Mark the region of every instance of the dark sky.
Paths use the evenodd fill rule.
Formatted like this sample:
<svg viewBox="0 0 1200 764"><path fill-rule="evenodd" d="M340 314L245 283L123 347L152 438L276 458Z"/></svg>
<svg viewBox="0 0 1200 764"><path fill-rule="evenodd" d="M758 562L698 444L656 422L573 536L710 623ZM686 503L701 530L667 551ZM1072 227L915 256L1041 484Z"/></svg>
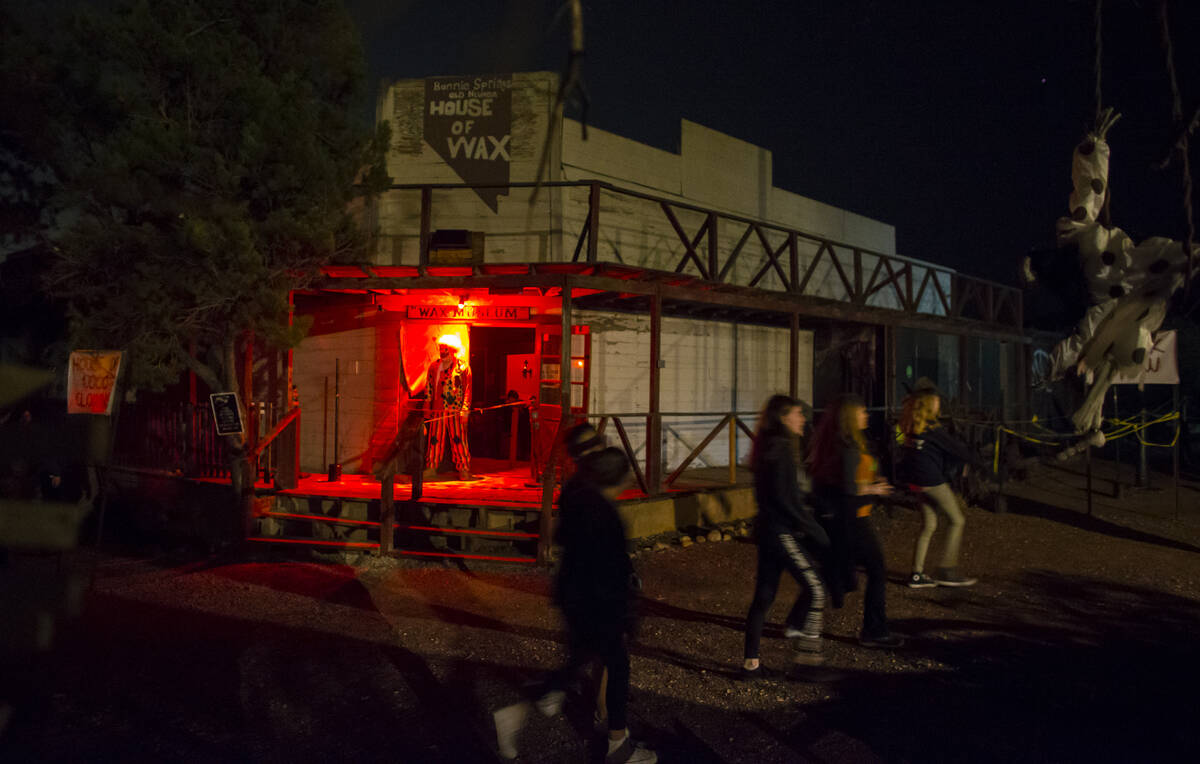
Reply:
<svg viewBox="0 0 1200 764"><path fill-rule="evenodd" d="M956 267L966 273L1014 284L1018 261L1032 248L1052 245L1054 220L1066 212L1071 150L1093 117L1093 0L1022 0L1013 2L854 0L771 2L585 1L586 55L584 74L591 98L589 124L665 149L678 150L679 119L686 118L772 150L775 185L895 225L898 253ZM552 23L560 3L543 0L346 0L363 31L372 80L562 68L567 48L567 21ZM1125 115L1111 133L1113 220L1137 240L1154 234L1181 238L1184 230L1179 169L1154 170L1169 134L1171 100L1155 12L1159 0L1104 0L1103 100ZM1186 113L1200 96L1200 2L1170 0L1171 22Z"/></svg>

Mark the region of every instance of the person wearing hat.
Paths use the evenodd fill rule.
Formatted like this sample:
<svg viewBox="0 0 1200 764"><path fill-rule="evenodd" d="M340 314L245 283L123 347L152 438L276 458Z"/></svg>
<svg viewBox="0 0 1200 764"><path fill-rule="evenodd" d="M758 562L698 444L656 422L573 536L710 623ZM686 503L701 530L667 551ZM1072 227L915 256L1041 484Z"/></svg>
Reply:
<svg viewBox="0 0 1200 764"><path fill-rule="evenodd" d="M976 584L976 579L961 575L957 570L965 519L957 498L949 484L950 479L964 463L981 467L977 457L962 443L947 432L938 423L941 397L937 388L929 379L921 378L904 401L899 426L902 443L897 459L897 478L920 498L924 523L915 544L912 569L906 585L910 588L931 588L937 586L964 587ZM940 564L931 577L924 572L925 558L938 523L937 511L946 516L948 524Z"/></svg>
<svg viewBox="0 0 1200 764"><path fill-rule="evenodd" d="M451 457L460 480L472 479L466 426L471 402L472 380L470 367L462 357L463 345L457 334L445 334L437 340L439 357L428 369L426 380L428 427L425 476L429 479L436 477L438 467L443 459L445 447L449 445Z"/></svg>

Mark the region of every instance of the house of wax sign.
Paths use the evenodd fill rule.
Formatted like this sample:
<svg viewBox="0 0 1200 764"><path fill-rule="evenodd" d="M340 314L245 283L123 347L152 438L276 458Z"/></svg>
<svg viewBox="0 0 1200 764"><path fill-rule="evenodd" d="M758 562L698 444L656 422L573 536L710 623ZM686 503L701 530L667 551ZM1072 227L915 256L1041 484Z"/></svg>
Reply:
<svg viewBox="0 0 1200 764"><path fill-rule="evenodd" d="M495 184L495 188L479 188L475 191L494 213L498 210L498 196L508 191L504 188L510 181L510 148L512 121L511 91L512 75L487 75L489 76L427 78L425 85L424 139L466 184Z"/></svg>

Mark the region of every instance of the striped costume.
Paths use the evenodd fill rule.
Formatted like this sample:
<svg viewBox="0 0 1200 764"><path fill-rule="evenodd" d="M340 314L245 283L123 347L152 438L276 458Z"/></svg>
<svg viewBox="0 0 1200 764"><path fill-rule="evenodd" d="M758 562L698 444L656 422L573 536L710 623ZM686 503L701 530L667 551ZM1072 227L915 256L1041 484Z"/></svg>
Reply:
<svg viewBox="0 0 1200 764"><path fill-rule="evenodd" d="M435 361L430 367L427 374L427 385L428 439L426 455L426 468L435 470L442 461L443 447L448 441L454 466L461 473L469 473L470 461L466 429L466 416L470 407L472 384L471 370L466 362L454 357L449 368L443 370L441 360Z"/></svg>

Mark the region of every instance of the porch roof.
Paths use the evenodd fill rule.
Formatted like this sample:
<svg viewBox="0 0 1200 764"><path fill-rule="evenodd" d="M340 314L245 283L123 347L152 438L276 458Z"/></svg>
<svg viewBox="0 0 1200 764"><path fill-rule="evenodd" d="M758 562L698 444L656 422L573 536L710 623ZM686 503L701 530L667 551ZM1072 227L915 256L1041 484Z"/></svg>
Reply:
<svg viewBox="0 0 1200 764"><path fill-rule="evenodd" d="M1019 296L1014 301L1010 288L972 280L954 302L943 301L949 309L947 315L876 307L861 300L853 302L707 280L693 275L610 263L573 262L569 263L516 263L465 265L401 265L345 264L324 266L301 293L314 294L324 292L375 294L410 293L414 290L446 290L476 289L513 290L538 287L544 294L563 293L569 288L575 308L647 313L655 296L661 298L663 315L788 327L795 315L802 325L828 321L914 328L949 334L973 336L1025 343L1030 341L1022 329ZM895 275L876 286L884 288L900 281ZM920 302L920 292L915 301L909 296L905 301L909 306Z"/></svg>

